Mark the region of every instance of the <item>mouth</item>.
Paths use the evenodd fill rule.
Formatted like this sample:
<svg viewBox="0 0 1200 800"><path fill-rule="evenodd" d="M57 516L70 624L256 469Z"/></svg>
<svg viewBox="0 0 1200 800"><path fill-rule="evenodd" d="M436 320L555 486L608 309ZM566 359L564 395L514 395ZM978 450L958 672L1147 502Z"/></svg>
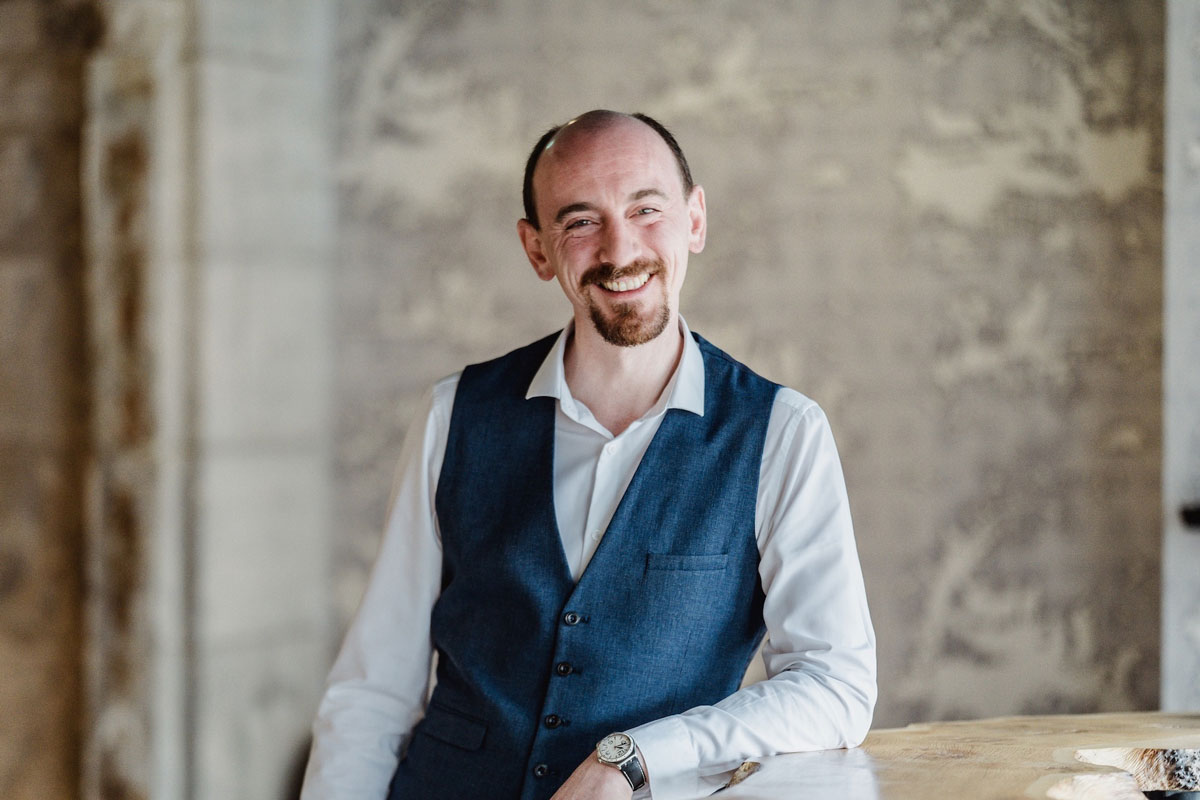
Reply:
<svg viewBox="0 0 1200 800"><path fill-rule="evenodd" d="M581 285L585 287L591 285L598 287L605 295L627 296L631 297L645 286L663 270L663 264L655 259L639 259L620 268L607 264L598 265L588 270L581 278Z"/></svg>
<svg viewBox="0 0 1200 800"><path fill-rule="evenodd" d="M635 291L645 285L651 277L647 271L639 274L623 277L619 279L603 281L599 281L598 284L607 291L615 293L622 293Z"/></svg>

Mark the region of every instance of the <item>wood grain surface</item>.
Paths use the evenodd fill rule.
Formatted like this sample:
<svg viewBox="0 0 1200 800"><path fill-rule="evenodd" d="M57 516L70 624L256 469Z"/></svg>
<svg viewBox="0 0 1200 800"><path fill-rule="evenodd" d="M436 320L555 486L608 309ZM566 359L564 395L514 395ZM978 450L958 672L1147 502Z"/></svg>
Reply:
<svg viewBox="0 0 1200 800"><path fill-rule="evenodd" d="M971 798L977 800L1048 798L1055 800L1145 800L1145 791L1200 791L1200 714L1138 713L1013 717L975 721L917 724L901 729L873 731L861 748L785 755L762 759L762 767L751 777L721 793L722 800L775 800L785 798L847 798L851 800L916 800L920 798Z"/></svg>

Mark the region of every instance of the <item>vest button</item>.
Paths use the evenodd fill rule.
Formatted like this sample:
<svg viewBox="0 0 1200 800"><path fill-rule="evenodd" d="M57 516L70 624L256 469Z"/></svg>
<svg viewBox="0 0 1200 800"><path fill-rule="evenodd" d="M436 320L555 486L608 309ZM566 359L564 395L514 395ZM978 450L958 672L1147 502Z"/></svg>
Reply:
<svg viewBox="0 0 1200 800"><path fill-rule="evenodd" d="M558 663L555 668L556 674L564 677L570 675L574 671L572 665L568 662L563 661Z"/></svg>
<svg viewBox="0 0 1200 800"><path fill-rule="evenodd" d="M563 622L569 626L574 626L580 622L580 615L572 611L564 613Z"/></svg>
<svg viewBox="0 0 1200 800"><path fill-rule="evenodd" d="M549 767L543 763L541 764L537 764L533 769L532 773L535 778L543 778L547 776L549 772Z"/></svg>
<svg viewBox="0 0 1200 800"><path fill-rule="evenodd" d="M543 720L545 727L549 729L556 729L562 722L561 718L555 714L549 714Z"/></svg>

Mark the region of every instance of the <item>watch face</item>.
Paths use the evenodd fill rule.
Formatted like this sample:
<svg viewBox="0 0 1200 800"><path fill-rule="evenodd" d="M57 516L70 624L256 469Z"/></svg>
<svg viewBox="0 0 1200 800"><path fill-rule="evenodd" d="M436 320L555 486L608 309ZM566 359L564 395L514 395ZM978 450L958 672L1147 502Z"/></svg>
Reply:
<svg viewBox="0 0 1200 800"><path fill-rule="evenodd" d="M606 737L597 744L597 751L601 760L611 763L617 763L625 759L632 752L632 739L624 733L615 733Z"/></svg>

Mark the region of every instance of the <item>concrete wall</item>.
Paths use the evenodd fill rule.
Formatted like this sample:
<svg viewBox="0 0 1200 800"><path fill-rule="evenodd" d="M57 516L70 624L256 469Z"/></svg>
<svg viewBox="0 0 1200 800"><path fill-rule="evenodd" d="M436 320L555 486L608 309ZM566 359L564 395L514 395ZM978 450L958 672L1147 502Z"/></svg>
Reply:
<svg viewBox="0 0 1200 800"><path fill-rule="evenodd" d="M1168 620L1184 619L1183 633L1169 633L1164 701L1194 705L1194 569L1180 567L1175 508L1195 487L1192 409L1195 275L1179 237L1167 270L1167 448L1161 447L1163 6L1156 2L770 2L608 3L157 0L0 0L0 708L0 795L5 797L252 798L284 796L336 640L356 603L377 542L399 440L420 392L434 378L560 326L569 312L556 287L534 280L515 239L521 163L543 128L595 105L648 111L678 132L711 204L709 249L694 261L682 305L692 325L765 374L812 395L829 411L843 455L881 647L880 723L1001 713L1153 707L1158 700L1160 531L1168 529ZM1195 9L1174 4L1173 167L1172 235L1187 234L1194 181Z"/></svg>
<svg viewBox="0 0 1200 800"><path fill-rule="evenodd" d="M1162 8L1158 2L1006 3L883 2L563 4L500 0L490 3L343 3L338 66L341 278L338 283L337 597L342 621L352 612L377 540L400 436L422 387L442 374L529 340L565 322L569 310L556 287L535 281L515 239L521 167L529 146L547 126L593 106L647 111L676 131L709 198L709 248L693 261L681 305L692 326L768 376L810 394L828 410L841 447L880 644L880 724L988 714L1153 707L1158 699L1158 564L1160 551Z"/></svg>
<svg viewBox="0 0 1200 800"><path fill-rule="evenodd" d="M194 791L196 800L276 797L307 750L307 733L325 671L321 660L328 634L327 545L331 530L331 330L335 224L331 153L333 4L325 0L279 3L208 0L195 2L197 45L194 75L198 111L195 123L197 360L196 427L197 467L195 540L197 693Z"/></svg>
<svg viewBox="0 0 1200 800"><path fill-rule="evenodd" d="M195 0L2 1L0 8L0 532L0 797L260 798L282 796L306 750L307 732L325 670L330 632L326 569L331 522L330 327L334 221L331 170L332 7L327 1L272 4Z"/></svg>
<svg viewBox="0 0 1200 800"><path fill-rule="evenodd" d="M89 299L94 426L88 521L88 701L82 794L91 798L281 798L306 749L307 733L326 666L329 608L325 565L330 523L330 325L333 226L329 96L332 32L329 4L322 1L270 5L200 0L151 3L121 0L104 5L105 38L89 65L87 151L82 179L88 213Z"/></svg>

